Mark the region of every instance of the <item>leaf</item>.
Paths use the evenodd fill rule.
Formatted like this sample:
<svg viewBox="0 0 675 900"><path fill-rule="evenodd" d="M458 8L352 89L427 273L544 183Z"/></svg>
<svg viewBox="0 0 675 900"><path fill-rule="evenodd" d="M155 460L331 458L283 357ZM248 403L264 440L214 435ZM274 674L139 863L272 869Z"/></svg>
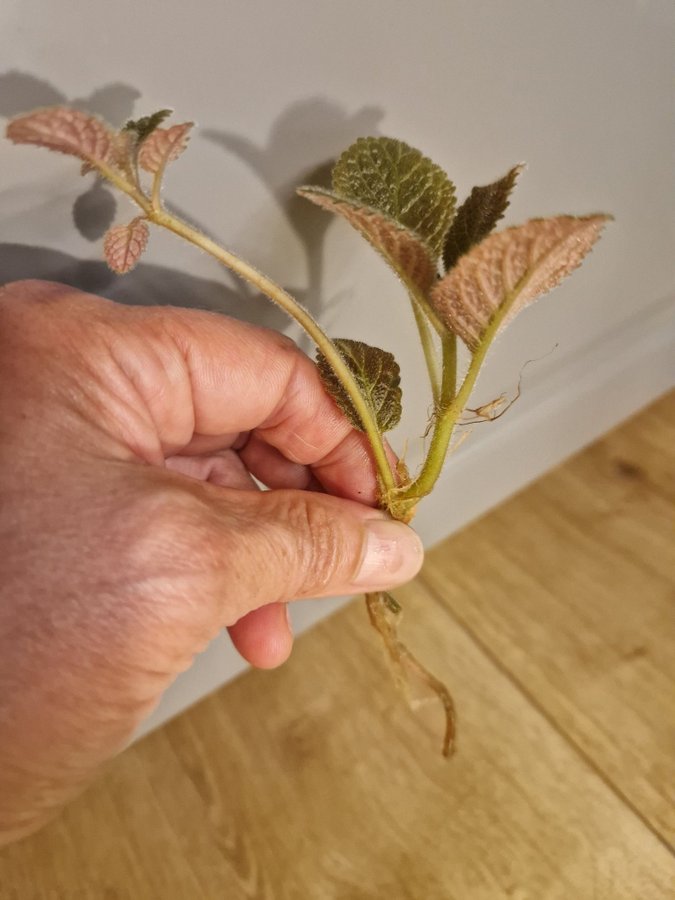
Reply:
<svg viewBox="0 0 675 900"><path fill-rule="evenodd" d="M359 139L340 156L333 170L333 188L336 195L378 211L418 235L431 249L435 257L440 254L444 239L455 211L455 189L445 172L420 152L401 141L385 137L369 137Z"/></svg>
<svg viewBox="0 0 675 900"><path fill-rule="evenodd" d="M584 217L561 216L544 219L533 219L521 226L510 228L488 237L462 257L454 268L433 287L430 298L433 307L449 329L459 335L473 353L477 350L488 326L499 316L501 328L522 309L541 295L549 291L578 266L596 241L609 216L597 214Z"/></svg>
<svg viewBox="0 0 675 900"><path fill-rule="evenodd" d="M502 217L509 204L509 196L513 189L517 178L525 166L519 165L513 168L502 178L488 185L473 188L470 195L459 208L445 239L443 258L446 271L450 270L462 255L488 235Z"/></svg>
<svg viewBox="0 0 675 900"><path fill-rule="evenodd" d="M16 144L28 144L45 147L55 151L80 158L87 164L94 165L107 162L114 134L101 120L82 111L60 106L39 109L9 121L6 132L7 137Z"/></svg>
<svg viewBox="0 0 675 900"><path fill-rule="evenodd" d="M131 132L135 135L137 143L140 144L154 131L160 126L162 122L172 114L173 110L169 109L163 109L154 113L136 120L128 120L121 131Z"/></svg>
<svg viewBox="0 0 675 900"><path fill-rule="evenodd" d="M335 339L334 343L344 361L353 375L361 391L372 410L374 417L381 432L389 431L398 424L402 411L402 394L400 386L400 370L393 354L358 341L347 339ZM317 356L317 364L324 386L354 427L363 431L363 426L350 398L325 357L319 350Z"/></svg>
<svg viewBox="0 0 675 900"><path fill-rule="evenodd" d="M298 189L298 193L323 208L341 215L372 244L405 283L410 286L416 287L426 294L436 277L436 265L429 249L417 235L377 210L361 205L354 201L340 197L333 192L317 187L304 187Z"/></svg>
<svg viewBox="0 0 675 900"><path fill-rule="evenodd" d="M340 156L333 170L333 189L336 194L377 210L417 234L437 256L443 246L443 241L455 211L455 187L443 170L420 152L402 141L384 137L368 137L359 139Z"/></svg>
<svg viewBox="0 0 675 900"><path fill-rule="evenodd" d="M125 274L134 268L147 245L149 234L148 224L144 218L138 216L128 224L114 227L109 229L104 238L104 256L109 267L118 274Z"/></svg>
<svg viewBox="0 0 675 900"><path fill-rule="evenodd" d="M139 165L145 170L154 174L161 170L166 164L178 158L185 149L189 138L189 133L193 125L192 121L165 128L159 127L155 129L143 143L140 148L138 158Z"/></svg>

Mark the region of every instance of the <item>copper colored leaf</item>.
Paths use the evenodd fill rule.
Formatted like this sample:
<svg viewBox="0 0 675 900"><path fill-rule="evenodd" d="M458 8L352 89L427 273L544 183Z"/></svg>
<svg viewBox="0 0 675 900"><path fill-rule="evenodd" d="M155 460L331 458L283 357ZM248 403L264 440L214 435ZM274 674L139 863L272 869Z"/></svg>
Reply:
<svg viewBox="0 0 675 900"><path fill-rule="evenodd" d="M446 271L450 270L461 256L490 233L502 217L509 203L509 197L523 166L519 165L514 167L502 178L488 185L473 188L470 195L459 208L446 237L443 252L443 258Z"/></svg>
<svg viewBox="0 0 675 900"><path fill-rule="evenodd" d="M107 161L112 141L113 135L107 126L100 120L79 110L59 106L39 109L28 114L12 119L8 124L6 134L13 143L40 146L82 159L85 163L92 165Z"/></svg>
<svg viewBox="0 0 675 900"><path fill-rule="evenodd" d="M300 195L310 200L319 206L342 216L372 244L407 285L415 287L426 293L436 277L436 266L430 250L420 238L411 231L377 210L361 205L354 201L340 197L333 192L317 187L305 187L298 190Z"/></svg>
<svg viewBox="0 0 675 900"><path fill-rule="evenodd" d="M454 268L433 287L431 294L431 302L439 316L449 329L459 335L473 353L477 350L487 329L497 316L501 327L536 298L552 289L578 266L597 240L609 216L597 214L585 217L559 216L546 219L533 219L521 226L510 228L488 237L462 257Z"/></svg>
<svg viewBox="0 0 675 900"><path fill-rule="evenodd" d="M368 137L359 139L340 156L333 170L333 189L337 195L378 211L419 236L430 248L435 258L440 254L444 239L455 211L455 193L454 186L443 170L416 149L399 140L385 137Z"/></svg>
<svg viewBox="0 0 675 900"><path fill-rule="evenodd" d="M160 170L168 163L176 159L185 150L193 123L189 122L165 128L158 127L145 139L140 148L138 156L139 165L145 170L154 174Z"/></svg>
<svg viewBox="0 0 675 900"><path fill-rule="evenodd" d="M353 375L362 393L370 407L381 433L396 427L400 419L402 410L399 367L393 355L388 352L361 342L348 339L335 339L334 343L343 359ZM350 398L328 362L321 352L317 352L317 365L325 387L356 429L363 430L363 426Z"/></svg>
<svg viewBox="0 0 675 900"><path fill-rule="evenodd" d="M141 217L133 219L129 224L111 227L104 237L104 253L107 264L115 272L119 274L127 273L135 266L147 245L149 234L148 223Z"/></svg>

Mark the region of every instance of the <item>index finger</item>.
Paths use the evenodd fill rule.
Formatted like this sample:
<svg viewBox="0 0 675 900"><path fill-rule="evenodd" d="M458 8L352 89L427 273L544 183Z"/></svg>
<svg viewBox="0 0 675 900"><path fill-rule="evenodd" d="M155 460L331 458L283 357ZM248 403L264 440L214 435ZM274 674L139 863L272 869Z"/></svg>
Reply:
<svg viewBox="0 0 675 900"><path fill-rule="evenodd" d="M164 359L163 386L151 372L145 380L144 398L150 408L165 452L184 452L193 441L250 431L292 462L309 466L317 479L331 493L374 504L378 485L367 439L353 427L324 390L316 365L288 338L276 332L213 313L169 308L129 310L149 332L159 335L159 351ZM188 380L192 414L191 428L176 433L176 401L186 394L180 370Z"/></svg>

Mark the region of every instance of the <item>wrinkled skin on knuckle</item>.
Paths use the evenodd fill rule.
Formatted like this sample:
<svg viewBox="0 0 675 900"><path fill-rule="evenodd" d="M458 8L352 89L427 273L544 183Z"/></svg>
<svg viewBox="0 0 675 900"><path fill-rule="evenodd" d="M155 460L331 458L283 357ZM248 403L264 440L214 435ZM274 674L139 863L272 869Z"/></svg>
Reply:
<svg viewBox="0 0 675 900"><path fill-rule="evenodd" d="M280 540L279 552L283 557L281 562L284 566L283 595L273 599L284 600L308 597L323 593L337 580L347 580L344 573L355 571L358 562L356 549L346 533L340 525L340 519L327 502L313 503L311 495L296 494L285 496L280 492L279 503L284 504L277 520L286 522L286 529Z"/></svg>

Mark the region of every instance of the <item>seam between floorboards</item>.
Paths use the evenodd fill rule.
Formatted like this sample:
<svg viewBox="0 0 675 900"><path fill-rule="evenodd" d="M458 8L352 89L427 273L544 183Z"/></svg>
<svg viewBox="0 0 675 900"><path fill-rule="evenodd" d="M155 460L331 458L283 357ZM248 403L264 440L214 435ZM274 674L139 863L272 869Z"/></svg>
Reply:
<svg viewBox="0 0 675 900"><path fill-rule="evenodd" d="M418 577L437 605L441 607L474 644L529 703L533 708L537 710L554 730L582 760L600 779L621 802L648 830L675 859L675 847L652 823L601 767L597 764L593 758L560 724L538 699L523 683L499 658L485 642L481 639L440 595L437 589L425 578L423 570Z"/></svg>

